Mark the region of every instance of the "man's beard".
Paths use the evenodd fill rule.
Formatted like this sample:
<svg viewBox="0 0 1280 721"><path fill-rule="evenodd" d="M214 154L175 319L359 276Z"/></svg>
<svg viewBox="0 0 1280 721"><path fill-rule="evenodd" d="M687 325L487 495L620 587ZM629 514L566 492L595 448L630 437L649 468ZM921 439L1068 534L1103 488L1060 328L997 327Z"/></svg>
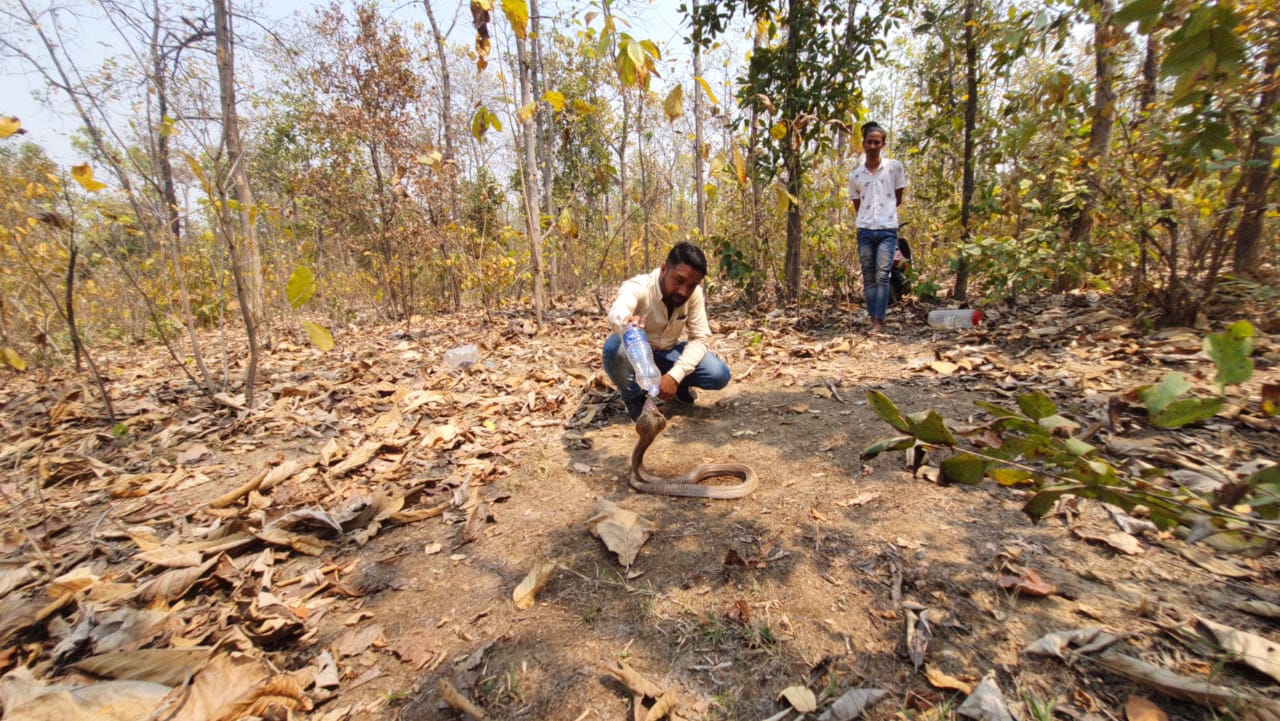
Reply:
<svg viewBox="0 0 1280 721"><path fill-rule="evenodd" d="M678 307L684 305L688 300L688 296L683 296L664 293L662 297L664 304L673 307Z"/></svg>

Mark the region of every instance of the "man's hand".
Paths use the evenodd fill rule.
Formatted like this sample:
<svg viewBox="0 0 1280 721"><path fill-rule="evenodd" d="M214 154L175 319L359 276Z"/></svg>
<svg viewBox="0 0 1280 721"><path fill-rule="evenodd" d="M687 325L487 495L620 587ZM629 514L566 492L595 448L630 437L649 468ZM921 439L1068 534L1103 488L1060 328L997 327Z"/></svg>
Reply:
<svg viewBox="0 0 1280 721"><path fill-rule="evenodd" d="M643 330L645 327L645 318L639 315L627 316L623 321L623 325L634 325L638 328Z"/></svg>
<svg viewBox="0 0 1280 721"><path fill-rule="evenodd" d="M676 393L678 389L678 383L669 375L664 375L660 378L658 398L665 402L668 402L675 398Z"/></svg>

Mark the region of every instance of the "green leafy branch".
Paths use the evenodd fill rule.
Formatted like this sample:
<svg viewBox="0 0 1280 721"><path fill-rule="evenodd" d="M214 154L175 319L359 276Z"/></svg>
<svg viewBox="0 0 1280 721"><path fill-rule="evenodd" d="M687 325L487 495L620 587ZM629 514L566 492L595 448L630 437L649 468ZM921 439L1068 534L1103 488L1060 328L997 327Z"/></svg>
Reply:
<svg viewBox="0 0 1280 721"><path fill-rule="evenodd" d="M1017 397L1016 410L982 400L975 403L991 415L990 421L960 431L954 428L935 410L903 414L886 395L873 391L866 396L870 409L903 434L875 442L861 453L866 460L888 451L912 451L913 471L918 470L926 450L945 450L953 452L939 463L938 483L974 485L988 478L1004 486L1028 486L1035 491L1023 509L1035 522L1052 511L1059 499L1066 495L1095 499L1131 512L1142 507L1159 528L1167 530L1181 525L1191 527L1190 540L1214 536L1214 546L1236 550L1274 545L1280 538L1280 464L1273 464L1205 495L1163 482L1165 471L1156 468L1136 474L1128 473L1099 455L1097 448L1076 436L1081 426L1060 413L1054 401L1037 390ZM1211 335L1205 341L1206 352L1218 367L1218 396L1180 398L1190 386L1178 373L1137 391L1146 403L1153 425L1175 427L1213 416L1226 401L1225 386L1246 382L1253 372L1248 358L1253 327L1238 322L1223 333Z"/></svg>

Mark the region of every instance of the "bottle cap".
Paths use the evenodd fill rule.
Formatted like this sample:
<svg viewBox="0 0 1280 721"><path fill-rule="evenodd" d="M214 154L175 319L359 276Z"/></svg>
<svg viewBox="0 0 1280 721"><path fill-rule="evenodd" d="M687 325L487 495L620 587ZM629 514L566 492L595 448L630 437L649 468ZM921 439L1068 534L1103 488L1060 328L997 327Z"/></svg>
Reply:
<svg viewBox="0 0 1280 721"><path fill-rule="evenodd" d="M984 316L981 310L974 310L971 317L972 323L977 326L984 318Z"/></svg>

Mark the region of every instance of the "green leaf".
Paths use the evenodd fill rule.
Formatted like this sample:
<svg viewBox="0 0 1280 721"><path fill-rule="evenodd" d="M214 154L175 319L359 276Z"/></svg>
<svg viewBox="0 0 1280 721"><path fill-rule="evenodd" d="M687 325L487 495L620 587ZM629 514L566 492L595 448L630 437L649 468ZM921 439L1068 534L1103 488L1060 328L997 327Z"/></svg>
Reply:
<svg viewBox="0 0 1280 721"><path fill-rule="evenodd" d="M1145 404L1149 414L1153 415L1158 414L1177 398L1190 390L1190 384L1181 373L1174 372L1166 375L1155 385L1139 389L1138 394L1140 398Z"/></svg>
<svg viewBox="0 0 1280 721"><path fill-rule="evenodd" d="M334 340L332 334L325 328L309 321L303 321L302 323L308 334L312 344L322 351L326 352L330 350L334 347Z"/></svg>
<svg viewBox="0 0 1280 721"><path fill-rule="evenodd" d="M1260 142L1272 146L1280 146L1280 134L1260 138Z"/></svg>
<svg viewBox="0 0 1280 721"><path fill-rule="evenodd" d="M909 433L912 429L903 418L895 404L885 395L877 391L869 391L866 397L868 405L879 417L900 431Z"/></svg>
<svg viewBox="0 0 1280 721"><path fill-rule="evenodd" d="M986 459L965 453L951 456L943 460L940 464L940 473L939 482L943 484L958 483L964 485L976 485L982 481L990 464Z"/></svg>
<svg viewBox="0 0 1280 721"><path fill-rule="evenodd" d="M316 290L315 278L311 270L305 266L300 265L295 268L287 282L286 291L287 298L292 308L296 309L308 301L314 294Z"/></svg>
<svg viewBox="0 0 1280 721"><path fill-rule="evenodd" d="M1117 11L1113 17L1113 23L1117 26L1122 28L1130 23L1140 21L1157 15L1164 11L1164 0L1132 0Z"/></svg>
<svg viewBox="0 0 1280 721"><path fill-rule="evenodd" d="M1255 488L1265 485L1271 485L1280 486L1280 462L1251 474L1244 482L1251 487Z"/></svg>
<svg viewBox="0 0 1280 721"><path fill-rule="evenodd" d="M987 401L974 401L976 405L986 410L998 418L1016 417L1017 413L1011 410Z"/></svg>
<svg viewBox="0 0 1280 721"><path fill-rule="evenodd" d="M1034 521L1039 520L1052 511L1057 502L1063 495L1078 494L1085 487L1075 484L1062 484L1042 489L1032 497L1024 506L1022 510Z"/></svg>
<svg viewBox="0 0 1280 721"><path fill-rule="evenodd" d="M1211 398L1199 397L1193 397L1176 401L1170 404L1160 412L1151 416L1152 425L1162 428L1174 428L1183 426L1212 417L1221 409L1225 402L1225 398L1215 397Z"/></svg>
<svg viewBox="0 0 1280 721"><path fill-rule="evenodd" d="M1084 456L1094 452L1097 448L1085 442L1075 438L1068 438L1065 442L1065 446L1070 453L1077 456Z"/></svg>
<svg viewBox="0 0 1280 721"><path fill-rule="evenodd" d="M914 413L905 417L910 433L922 442L951 446L955 446L957 442L956 438L946 426L942 417L935 411L930 411Z"/></svg>
<svg viewBox="0 0 1280 721"><path fill-rule="evenodd" d="M1205 63L1209 55L1209 35L1202 33L1185 38L1170 48L1161 68L1161 72L1164 77L1176 76L1183 77L1191 75Z"/></svg>
<svg viewBox="0 0 1280 721"><path fill-rule="evenodd" d="M1021 469L1007 468L994 468L987 470L986 474L999 484L1003 486L1012 486L1022 484L1034 480L1037 476L1029 471Z"/></svg>
<svg viewBox="0 0 1280 721"><path fill-rule="evenodd" d="M881 440L871 444L862 451L861 456L862 460L868 460L874 458L883 452L905 450L911 447L915 444L915 439L910 436L900 436Z"/></svg>
<svg viewBox="0 0 1280 721"><path fill-rule="evenodd" d="M1016 397L1019 407L1025 415L1034 420L1040 420L1056 413L1056 406L1048 396L1039 390Z"/></svg>
<svg viewBox="0 0 1280 721"><path fill-rule="evenodd" d="M1253 326L1247 321L1239 321L1229 326L1225 331L1208 335L1204 340L1203 349L1217 367L1215 379L1220 392L1225 385L1244 383L1252 377L1254 367L1250 355L1252 351L1252 338L1255 332Z"/></svg>
<svg viewBox="0 0 1280 721"><path fill-rule="evenodd" d="M1041 427L1053 433L1057 430L1059 435L1070 435L1079 429L1079 424L1055 413L1054 414L1038 419L1037 422Z"/></svg>

